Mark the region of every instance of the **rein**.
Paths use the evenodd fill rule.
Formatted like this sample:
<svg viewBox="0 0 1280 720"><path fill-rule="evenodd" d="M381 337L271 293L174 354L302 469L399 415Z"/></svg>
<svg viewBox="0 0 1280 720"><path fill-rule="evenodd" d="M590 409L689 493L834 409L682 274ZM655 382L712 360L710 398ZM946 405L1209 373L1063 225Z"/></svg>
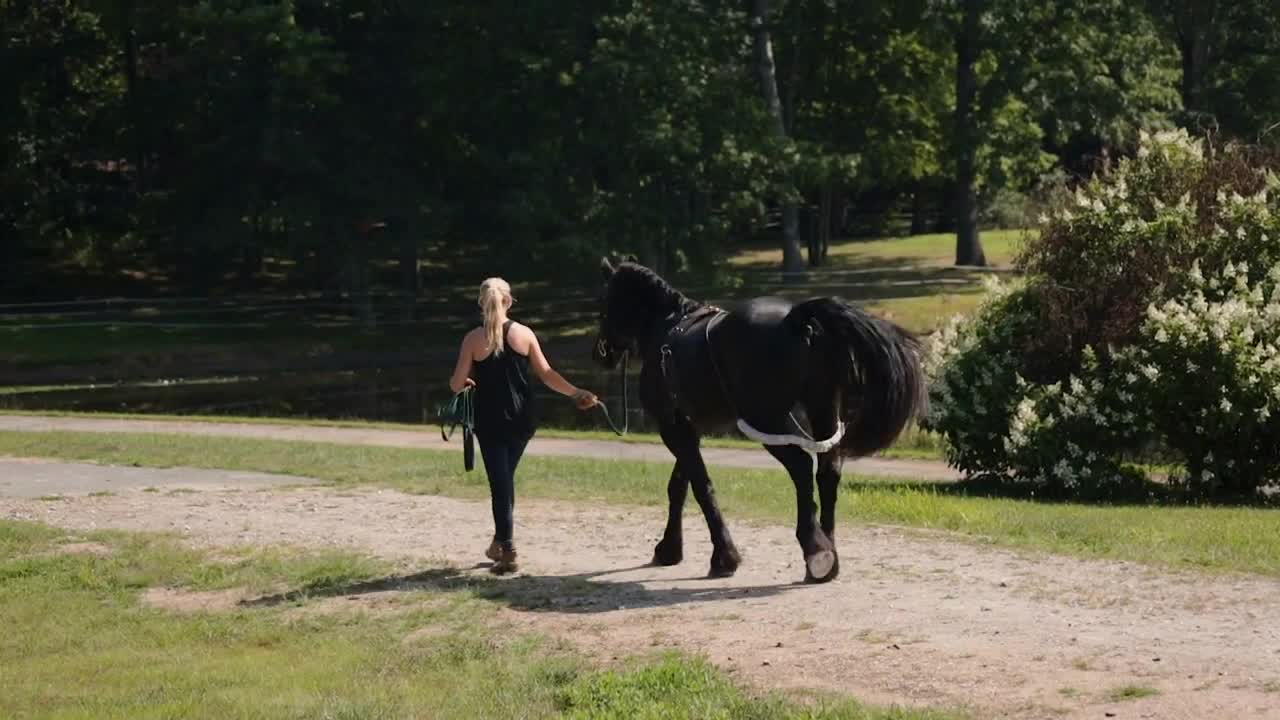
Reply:
<svg viewBox="0 0 1280 720"><path fill-rule="evenodd" d="M629 421L627 373L630 350L623 352L621 368L623 427L620 431L612 418L606 405L603 401L597 403L597 407L599 407L604 415L606 422L614 433L621 437L626 435L629 430Z"/></svg>
<svg viewBox="0 0 1280 720"><path fill-rule="evenodd" d="M473 431L475 426L474 419L474 401L471 388L467 387L462 391L454 395L446 405L440 410L442 439L447 442L458 425L462 425L464 432ZM447 430L446 423L451 423Z"/></svg>

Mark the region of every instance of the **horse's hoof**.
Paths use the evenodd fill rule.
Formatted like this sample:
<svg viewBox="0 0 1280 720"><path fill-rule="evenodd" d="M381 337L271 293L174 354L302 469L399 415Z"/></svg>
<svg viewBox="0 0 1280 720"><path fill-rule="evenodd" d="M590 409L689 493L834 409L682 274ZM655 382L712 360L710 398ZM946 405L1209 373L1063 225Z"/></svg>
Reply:
<svg viewBox="0 0 1280 720"><path fill-rule="evenodd" d="M725 578L732 577L736 572L737 567L719 567L714 564L712 564L708 573L708 578Z"/></svg>
<svg viewBox="0 0 1280 720"><path fill-rule="evenodd" d="M806 570L805 583L823 583L828 582L836 578L839 572L838 557L833 550L821 550L806 558Z"/></svg>
<svg viewBox="0 0 1280 720"><path fill-rule="evenodd" d="M683 559L682 549L679 545L672 546L661 542L655 547L652 564L659 566L672 566L680 564Z"/></svg>
<svg viewBox="0 0 1280 720"><path fill-rule="evenodd" d="M741 556L735 551L727 553L713 553L710 565L709 577L716 578L730 577L734 575L741 562Z"/></svg>

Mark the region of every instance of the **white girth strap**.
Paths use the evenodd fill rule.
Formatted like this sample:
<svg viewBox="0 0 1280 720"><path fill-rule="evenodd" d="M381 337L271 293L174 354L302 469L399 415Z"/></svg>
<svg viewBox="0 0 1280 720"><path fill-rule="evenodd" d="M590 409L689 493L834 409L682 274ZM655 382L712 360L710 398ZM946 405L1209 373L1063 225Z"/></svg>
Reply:
<svg viewBox="0 0 1280 720"><path fill-rule="evenodd" d="M738 428L748 437L765 445L793 445L799 447L812 454L822 454L830 451L838 445L845 432L845 426L844 422L839 422L834 435L826 440L819 441L796 435L788 434L772 434L764 433L752 427L744 419L739 419L737 423Z"/></svg>

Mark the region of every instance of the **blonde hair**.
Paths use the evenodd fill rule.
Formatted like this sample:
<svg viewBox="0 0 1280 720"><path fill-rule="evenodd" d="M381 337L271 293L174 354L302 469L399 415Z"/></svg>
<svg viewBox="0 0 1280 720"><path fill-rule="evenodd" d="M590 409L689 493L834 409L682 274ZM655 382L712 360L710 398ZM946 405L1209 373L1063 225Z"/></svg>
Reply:
<svg viewBox="0 0 1280 720"><path fill-rule="evenodd" d="M478 301L483 313L483 321L488 352L495 355L503 353L505 342L503 327L507 319L507 310L513 301L509 284L501 278L492 277L487 279L481 284Z"/></svg>

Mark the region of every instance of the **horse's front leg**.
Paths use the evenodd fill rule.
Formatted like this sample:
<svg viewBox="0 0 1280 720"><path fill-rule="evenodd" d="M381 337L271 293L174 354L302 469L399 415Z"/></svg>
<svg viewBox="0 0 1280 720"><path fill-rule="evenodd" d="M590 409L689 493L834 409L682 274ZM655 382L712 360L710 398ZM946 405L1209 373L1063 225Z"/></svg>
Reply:
<svg viewBox="0 0 1280 720"><path fill-rule="evenodd" d="M700 439L695 429L682 419L662 425L660 431L664 442L677 459L677 469L684 483L690 486L706 520L713 548L709 573L713 577L726 577L734 574L741 562L741 556L732 539L717 503L712 483L700 451ZM676 513L674 504L670 512ZM672 525L669 518L668 529ZM669 497L672 488L669 484Z"/></svg>
<svg viewBox="0 0 1280 720"><path fill-rule="evenodd" d="M653 563L662 566L671 566L679 564L683 558L682 516L689 486L689 481L682 471L678 460L672 471L668 485L669 515L662 539L655 545Z"/></svg>

